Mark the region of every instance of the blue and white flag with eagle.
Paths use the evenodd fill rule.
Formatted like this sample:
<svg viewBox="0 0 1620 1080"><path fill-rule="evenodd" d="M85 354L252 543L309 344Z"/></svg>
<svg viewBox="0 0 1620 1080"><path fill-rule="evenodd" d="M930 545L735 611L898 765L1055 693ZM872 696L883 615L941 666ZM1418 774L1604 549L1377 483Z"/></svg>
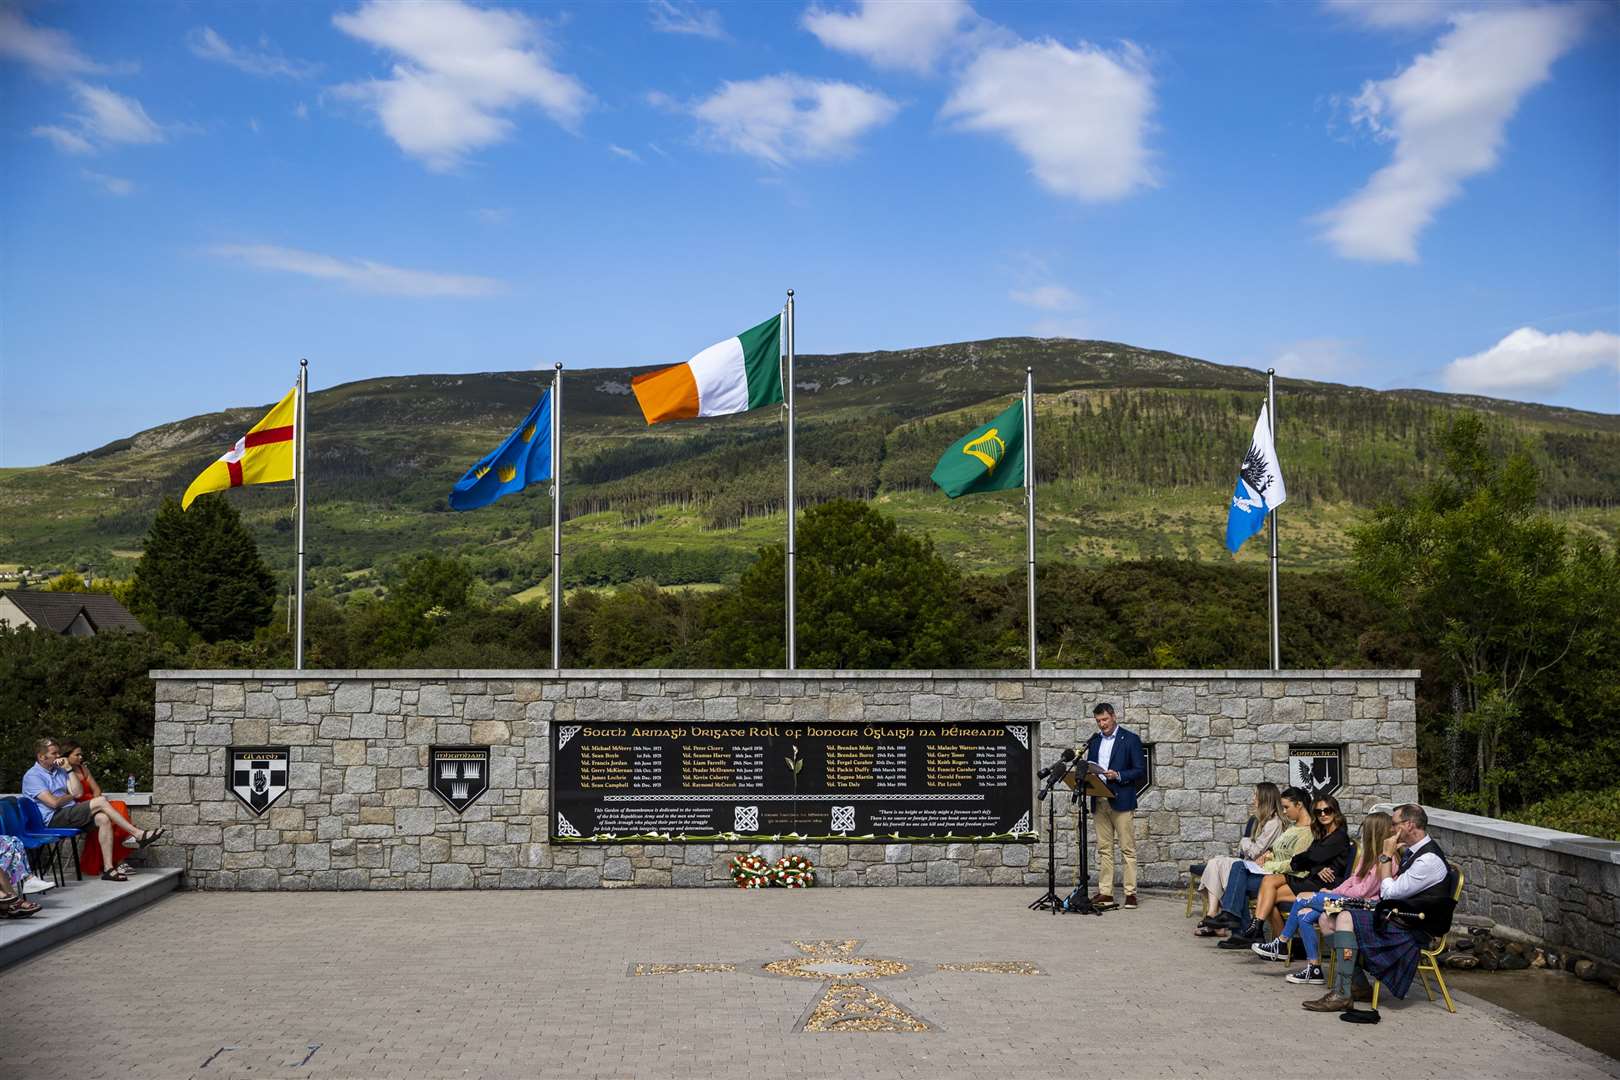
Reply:
<svg viewBox="0 0 1620 1080"><path fill-rule="evenodd" d="M1263 405L1249 447L1242 463L1231 501L1226 532L1226 545L1234 555L1245 541L1263 528L1267 514L1282 504L1286 498L1285 483L1278 464L1269 423L1267 406Z"/></svg>

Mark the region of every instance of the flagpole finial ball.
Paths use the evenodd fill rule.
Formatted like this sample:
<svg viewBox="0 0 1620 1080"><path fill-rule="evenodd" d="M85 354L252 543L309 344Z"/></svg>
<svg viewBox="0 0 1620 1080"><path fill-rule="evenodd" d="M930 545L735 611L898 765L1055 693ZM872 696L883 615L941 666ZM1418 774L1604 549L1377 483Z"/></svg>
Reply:
<svg viewBox="0 0 1620 1080"><path fill-rule="evenodd" d="M790 288L786 292L787 296L791 298L795 295L795 291Z"/></svg>
<svg viewBox="0 0 1620 1080"><path fill-rule="evenodd" d="M300 358L300 366L307 368L308 364L307 358Z"/></svg>
<svg viewBox="0 0 1620 1080"><path fill-rule="evenodd" d="M1267 368L1267 375L1275 375L1275 368Z"/></svg>
<svg viewBox="0 0 1620 1080"><path fill-rule="evenodd" d="M560 372L564 365L560 362L554 362L554 369Z"/></svg>

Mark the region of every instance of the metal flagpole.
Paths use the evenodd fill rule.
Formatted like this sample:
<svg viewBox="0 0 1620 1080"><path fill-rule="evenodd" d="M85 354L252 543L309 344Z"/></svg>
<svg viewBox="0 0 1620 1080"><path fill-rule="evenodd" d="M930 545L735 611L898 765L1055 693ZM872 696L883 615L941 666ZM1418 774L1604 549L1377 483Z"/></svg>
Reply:
<svg viewBox="0 0 1620 1080"><path fill-rule="evenodd" d="M1029 667L1032 672L1038 668L1036 622L1035 571L1035 499L1033 367L1026 367L1026 386L1024 392L1024 427L1023 434L1024 456L1024 483L1026 495L1027 537L1027 603Z"/></svg>
<svg viewBox="0 0 1620 1080"><path fill-rule="evenodd" d="M557 361L554 365L554 379L552 387L550 447L553 507L552 518L552 590L551 625L552 669L561 670L561 617L563 594L561 578L562 472L562 445L561 432L562 410L562 363Z"/></svg>
<svg viewBox="0 0 1620 1080"><path fill-rule="evenodd" d="M295 495L297 510L296 532L295 671L304 669L305 534L306 508L307 378L308 362L306 358L300 360L295 426Z"/></svg>
<svg viewBox="0 0 1620 1080"><path fill-rule="evenodd" d="M1269 582L1270 650L1271 671L1280 670L1280 635L1278 569L1278 526L1276 509L1269 511L1270 536L1269 553ZM1276 411L1274 385L1274 368L1268 368L1268 427L1275 457Z"/></svg>
<svg viewBox="0 0 1620 1080"><path fill-rule="evenodd" d="M786 659L788 671L797 670L796 637L796 496L794 463L795 453L794 372L795 343L794 338L794 290L788 289L785 307L785 326L786 378L783 390L787 417L786 440L787 469L786 498L787 523L786 542Z"/></svg>

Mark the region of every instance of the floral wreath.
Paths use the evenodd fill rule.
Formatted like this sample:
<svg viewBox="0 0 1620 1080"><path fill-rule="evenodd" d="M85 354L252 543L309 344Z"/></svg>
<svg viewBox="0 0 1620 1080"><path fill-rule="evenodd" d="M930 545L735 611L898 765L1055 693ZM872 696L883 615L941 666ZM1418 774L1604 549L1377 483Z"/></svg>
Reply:
<svg viewBox="0 0 1620 1080"><path fill-rule="evenodd" d="M770 870L771 885L788 888L807 888L815 885L815 874L813 865L809 859L801 855L795 854L785 856L777 860Z"/></svg>
<svg viewBox="0 0 1620 1080"><path fill-rule="evenodd" d="M770 865L758 852L734 856L730 862L730 873L736 887L746 889L764 888L770 884Z"/></svg>

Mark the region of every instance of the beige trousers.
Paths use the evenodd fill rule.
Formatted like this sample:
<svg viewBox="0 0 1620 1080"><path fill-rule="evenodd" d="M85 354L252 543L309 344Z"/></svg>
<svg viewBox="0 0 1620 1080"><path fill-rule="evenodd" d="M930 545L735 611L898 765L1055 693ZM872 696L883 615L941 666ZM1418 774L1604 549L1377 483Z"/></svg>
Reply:
<svg viewBox="0 0 1620 1080"><path fill-rule="evenodd" d="M1123 873L1125 894L1136 893L1137 875L1136 849L1133 822L1133 811L1115 811L1105 802L1100 801L1093 817L1097 839L1098 893L1112 896L1114 876L1114 845L1117 840L1123 855L1124 867Z"/></svg>

